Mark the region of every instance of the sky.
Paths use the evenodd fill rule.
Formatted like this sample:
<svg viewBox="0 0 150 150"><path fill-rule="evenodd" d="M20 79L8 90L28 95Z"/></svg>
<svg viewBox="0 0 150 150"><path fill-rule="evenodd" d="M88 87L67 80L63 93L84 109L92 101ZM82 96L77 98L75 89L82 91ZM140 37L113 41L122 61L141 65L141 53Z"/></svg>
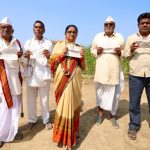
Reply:
<svg viewBox="0 0 150 150"><path fill-rule="evenodd" d="M126 40L129 35L134 33L138 31L137 24L137 19L140 14L146 12L150 12L150 0L11 0L13 1L7 0L2 0L0 6L0 20L7 16L11 21L13 25L14 30L14 36L20 40L24 44L25 41L33 37L32 29L34 21L41 20L45 24L46 30L44 35L47 39L54 40L60 40L64 39L64 34L66 26L70 24L73 24L77 26L79 31L77 39L77 43L85 45L91 45L94 37L97 33L104 31L104 21L108 16L112 16L115 21L116 25L115 31L121 33Z"/></svg>

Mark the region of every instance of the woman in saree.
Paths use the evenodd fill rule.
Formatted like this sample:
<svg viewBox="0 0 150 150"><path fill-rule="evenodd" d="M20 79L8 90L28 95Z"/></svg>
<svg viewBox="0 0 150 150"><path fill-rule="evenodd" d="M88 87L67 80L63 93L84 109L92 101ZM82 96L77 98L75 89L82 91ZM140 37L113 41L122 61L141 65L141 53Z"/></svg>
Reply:
<svg viewBox="0 0 150 150"><path fill-rule="evenodd" d="M81 70L85 70L84 50L82 47L75 43L77 36L78 32L78 28L74 25L70 25L66 27L65 34L65 40L61 41L58 41L54 47L50 60L50 64L51 70L54 75L54 82L55 94L57 106L55 114L54 122L53 139L54 143L58 145L62 145L69 149L76 145L78 143L79 137L79 123L80 111L81 93L82 81L81 74ZM73 54L75 55L68 56L68 54L70 50L76 52L76 54L78 51L77 57L75 53Z"/></svg>

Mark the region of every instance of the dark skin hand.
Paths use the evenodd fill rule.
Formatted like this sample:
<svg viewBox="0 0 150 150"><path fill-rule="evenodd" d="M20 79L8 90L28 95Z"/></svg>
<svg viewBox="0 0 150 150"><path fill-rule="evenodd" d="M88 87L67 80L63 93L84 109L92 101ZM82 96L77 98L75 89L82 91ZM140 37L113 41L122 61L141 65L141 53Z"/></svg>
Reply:
<svg viewBox="0 0 150 150"><path fill-rule="evenodd" d="M100 55L103 51L104 49L102 47L98 47L97 50L97 55Z"/></svg>
<svg viewBox="0 0 150 150"><path fill-rule="evenodd" d="M62 55L65 56L68 51L68 50L67 46L63 51ZM81 49L80 54L83 58L85 54L85 50L83 49Z"/></svg>
<svg viewBox="0 0 150 150"><path fill-rule="evenodd" d="M25 53L25 57L29 59L30 59L30 55L32 55L32 51L31 53L28 49Z"/></svg>
<svg viewBox="0 0 150 150"><path fill-rule="evenodd" d="M133 42L130 47L131 54L132 53L136 52L135 51L139 46L140 45L136 42Z"/></svg>
<svg viewBox="0 0 150 150"><path fill-rule="evenodd" d="M20 57L24 54L22 52L18 52L18 54L17 52L18 58L22 58Z"/></svg>
<svg viewBox="0 0 150 150"><path fill-rule="evenodd" d="M117 53L115 54L119 56L121 55L121 48L119 47L118 47L113 50ZM97 54L100 55L103 51L104 49L102 47L98 47L97 50Z"/></svg>
<svg viewBox="0 0 150 150"><path fill-rule="evenodd" d="M65 56L68 51L68 50L67 46L63 51L62 55ZM82 48L80 54L83 58L85 54L85 50L83 49Z"/></svg>
<svg viewBox="0 0 150 150"><path fill-rule="evenodd" d="M44 50L43 53L43 54L48 60L50 57L50 52L48 50ZM28 51L25 52L25 57L29 59L30 59L30 55L34 54L32 52L28 50Z"/></svg>
<svg viewBox="0 0 150 150"><path fill-rule="evenodd" d="M63 49L62 56L65 56L68 51L68 48L67 47ZM82 57L80 58L84 58L85 54L85 50L83 49L81 49L80 54ZM84 71L85 67L85 63L84 60L81 64L81 67Z"/></svg>
<svg viewBox="0 0 150 150"><path fill-rule="evenodd" d="M116 55L120 56L121 54L121 48L120 47L116 47L114 50L116 53Z"/></svg>
<svg viewBox="0 0 150 150"><path fill-rule="evenodd" d="M48 50L44 50L43 53L43 54L48 60L50 57L50 52Z"/></svg>
<svg viewBox="0 0 150 150"><path fill-rule="evenodd" d="M65 56L68 51L68 48L67 47L63 49L62 55Z"/></svg>
<svg viewBox="0 0 150 150"><path fill-rule="evenodd" d="M80 52L81 57L82 55L81 59L85 60L84 59L85 54L85 50L82 48ZM86 68L85 61L81 61L81 68L84 70Z"/></svg>
<svg viewBox="0 0 150 150"><path fill-rule="evenodd" d="M80 54L83 58L85 55L85 50L83 49L81 49Z"/></svg>

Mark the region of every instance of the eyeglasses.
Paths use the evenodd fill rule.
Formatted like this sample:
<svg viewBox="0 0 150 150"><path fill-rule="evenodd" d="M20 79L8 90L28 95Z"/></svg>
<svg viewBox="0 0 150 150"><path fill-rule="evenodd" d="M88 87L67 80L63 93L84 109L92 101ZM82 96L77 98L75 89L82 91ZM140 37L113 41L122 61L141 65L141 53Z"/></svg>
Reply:
<svg viewBox="0 0 150 150"><path fill-rule="evenodd" d="M75 31L67 31L68 34L74 33L72 34L77 34L77 32Z"/></svg>
<svg viewBox="0 0 150 150"><path fill-rule="evenodd" d="M105 23L104 26L113 26L115 24L113 23Z"/></svg>

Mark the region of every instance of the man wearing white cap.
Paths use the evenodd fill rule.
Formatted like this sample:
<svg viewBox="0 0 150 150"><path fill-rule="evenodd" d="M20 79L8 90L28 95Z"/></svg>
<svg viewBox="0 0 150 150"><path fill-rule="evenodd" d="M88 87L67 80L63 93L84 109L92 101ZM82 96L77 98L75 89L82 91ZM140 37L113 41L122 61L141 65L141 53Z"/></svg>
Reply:
<svg viewBox="0 0 150 150"><path fill-rule="evenodd" d="M19 77L19 64L18 57L19 59L22 55L21 49L17 39L12 36L12 35L14 31L11 23L7 16L0 22L0 147L2 147L4 143L5 142L9 142L14 140L14 138L17 139L22 139L23 137L22 133L18 130L19 110L20 107L19 96L21 93L21 85Z"/></svg>
<svg viewBox="0 0 150 150"><path fill-rule="evenodd" d="M96 122L97 124L101 124L104 118L104 114L103 110L107 110L111 112L110 117L113 127L118 128L119 128L119 126L116 119L116 112L118 107L119 97L123 88L124 82L123 72L121 70L120 60L121 52L124 46L124 39L121 34L117 33L114 32L115 26L115 22L111 16L108 16L104 23L104 32L100 33L97 34L94 38L91 49L91 53L96 57L96 68L94 80L96 84L96 103L97 107L98 115Z"/></svg>
<svg viewBox="0 0 150 150"><path fill-rule="evenodd" d="M40 100L42 115L43 124L44 124L46 128L50 130L53 127L49 120L49 115L50 117L49 110L49 95L50 85L51 75L50 71L49 62L50 55L52 48L52 43L51 41L46 39L43 35L45 32L45 26L43 22L39 20L37 20L36 22L35 20L33 27L34 37L26 42L24 47L25 51L25 57L29 59L26 72L27 84L27 100L28 116L28 120L27 129L32 129L34 125L35 125L37 121L36 108L36 104L38 93L39 91Z"/></svg>

